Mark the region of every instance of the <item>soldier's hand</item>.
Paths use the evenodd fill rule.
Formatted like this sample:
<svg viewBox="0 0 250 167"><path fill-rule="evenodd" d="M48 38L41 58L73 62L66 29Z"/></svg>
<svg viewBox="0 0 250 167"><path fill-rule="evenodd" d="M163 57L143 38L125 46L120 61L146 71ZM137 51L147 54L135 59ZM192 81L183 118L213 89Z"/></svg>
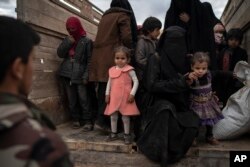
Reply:
<svg viewBox="0 0 250 167"><path fill-rule="evenodd" d="M110 95L106 95L105 98L105 102L108 104L110 101Z"/></svg>
<svg viewBox="0 0 250 167"><path fill-rule="evenodd" d="M130 103L134 102L134 96L130 94L128 98L128 103Z"/></svg>

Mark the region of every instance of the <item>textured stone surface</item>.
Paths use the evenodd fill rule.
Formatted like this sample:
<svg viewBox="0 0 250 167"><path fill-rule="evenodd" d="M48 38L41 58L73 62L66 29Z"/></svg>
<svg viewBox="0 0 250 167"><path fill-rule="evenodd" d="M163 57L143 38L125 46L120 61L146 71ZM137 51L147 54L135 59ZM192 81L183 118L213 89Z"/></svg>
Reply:
<svg viewBox="0 0 250 167"><path fill-rule="evenodd" d="M105 142L106 136L108 135L95 130L90 132L82 132L82 129L71 129L69 125L65 124L58 127L58 133L62 135L69 148L71 152L72 159L74 162L76 167L143 167L159 167L160 165L149 160L142 154L139 151L134 143L130 145L124 145L121 133L121 139L116 141L110 142ZM220 144L216 146L207 145L204 141L204 131L201 129L200 135L198 139L198 147L191 147L186 156L186 157L179 162L168 166L173 167L229 167L229 151L236 150L250 150L250 136L245 136L238 140L220 142Z"/></svg>

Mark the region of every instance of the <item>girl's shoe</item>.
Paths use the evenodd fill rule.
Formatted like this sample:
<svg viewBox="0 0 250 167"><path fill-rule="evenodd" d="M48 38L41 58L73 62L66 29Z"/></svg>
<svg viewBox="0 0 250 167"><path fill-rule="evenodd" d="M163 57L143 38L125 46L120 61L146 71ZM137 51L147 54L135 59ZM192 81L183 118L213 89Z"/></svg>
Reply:
<svg viewBox="0 0 250 167"><path fill-rule="evenodd" d="M206 139L206 142L212 145L218 145L219 143L219 142L216 138L212 137L210 137Z"/></svg>
<svg viewBox="0 0 250 167"><path fill-rule="evenodd" d="M132 143L132 138L130 134L124 134L124 141L126 145L128 145Z"/></svg>
<svg viewBox="0 0 250 167"><path fill-rule="evenodd" d="M118 134L116 133L111 132L111 133L106 140L107 142L112 141L114 141L118 139Z"/></svg>

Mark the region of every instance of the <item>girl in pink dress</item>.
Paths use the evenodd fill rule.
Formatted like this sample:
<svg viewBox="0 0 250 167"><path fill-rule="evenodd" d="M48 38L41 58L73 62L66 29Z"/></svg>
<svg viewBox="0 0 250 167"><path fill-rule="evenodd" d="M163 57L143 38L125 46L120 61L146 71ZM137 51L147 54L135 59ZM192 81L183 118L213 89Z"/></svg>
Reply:
<svg viewBox="0 0 250 167"><path fill-rule="evenodd" d="M130 53L129 49L123 46L119 46L121 47L116 48L114 52L115 56L115 61L114 59L116 65L109 69L109 78L106 89L106 96L105 100L107 104L106 110L103 114L111 116L111 133L107 141L112 141L118 139L117 130L117 126L118 116L119 112L122 116L122 118L124 129L124 138L125 144L131 144L130 125L130 116L134 116L140 114L135 102L134 98L139 84L133 67L128 64L130 60Z"/></svg>

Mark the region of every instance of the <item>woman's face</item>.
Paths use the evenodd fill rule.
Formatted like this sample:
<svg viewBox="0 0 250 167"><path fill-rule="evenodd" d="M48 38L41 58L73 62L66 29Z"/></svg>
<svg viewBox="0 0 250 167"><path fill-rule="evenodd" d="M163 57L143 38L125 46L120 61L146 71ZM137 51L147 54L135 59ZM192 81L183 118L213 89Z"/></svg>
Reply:
<svg viewBox="0 0 250 167"><path fill-rule="evenodd" d="M77 31L77 27L72 26L68 26L67 29L67 30L70 35L74 35Z"/></svg>
<svg viewBox="0 0 250 167"><path fill-rule="evenodd" d="M224 33L225 31L225 29L223 25L219 23L217 23L214 27L214 33Z"/></svg>
<svg viewBox="0 0 250 167"><path fill-rule="evenodd" d="M217 44L221 44L222 43L224 39L223 38L223 34L225 31L225 30L224 26L219 23L214 26L214 31L215 43Z"/></svg>

